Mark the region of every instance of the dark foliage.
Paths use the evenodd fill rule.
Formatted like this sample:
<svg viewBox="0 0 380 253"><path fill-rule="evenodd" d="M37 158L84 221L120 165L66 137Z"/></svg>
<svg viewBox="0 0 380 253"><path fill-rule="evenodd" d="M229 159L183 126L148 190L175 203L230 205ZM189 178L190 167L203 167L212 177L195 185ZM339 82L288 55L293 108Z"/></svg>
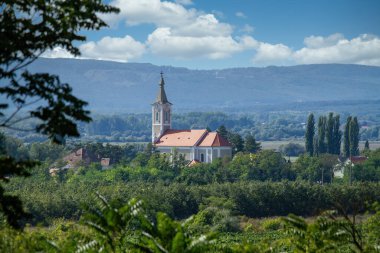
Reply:
<svg viewBox="0 0 380 253"><path fill-rule="evenodd" d="M25 131L32 131L46 135L55 143L63 143L66 136L80 136L75 121L90 122L89 111L84 108L87 103L73 96L71 87L67 84L62 84L57 76L46 73L31 73L25 68L35 61L42 53L57 46L61 47L74 55L79 55L79 49L72 44L76 41L85 41L85 36L78 34L82 29L97 30L107 25L98 16L98 14L117 12L115 8L103 4L99 1L43 1L5 0L0 2L0 79L1 83L0 90L0 96L7 99L0 104L0 127ZM0 161L0 178L4 180L8 177L15 175L27 176L27 170L36 163L25 161L18 161L11 157L3 156ZM0 205L10 225L17 226L16 220L23 215L21 202L17 197L5 195L2 186L0 186L1 198ZM31 118L38 119L37 123L33 129L19 129L19 123ZM2 111L6 109L14 110L11 114L7 115ZM23 117L17 116L22 110L26 110Z"/></svg>

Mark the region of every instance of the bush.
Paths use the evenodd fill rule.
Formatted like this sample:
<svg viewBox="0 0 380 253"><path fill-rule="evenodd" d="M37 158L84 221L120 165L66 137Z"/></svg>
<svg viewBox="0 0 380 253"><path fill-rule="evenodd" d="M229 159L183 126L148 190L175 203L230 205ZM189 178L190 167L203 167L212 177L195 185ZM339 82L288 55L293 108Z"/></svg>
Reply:
<svg viewBox="0 0 380 253"><path fill-rule="evenodd" d="M263 230L268 231L274 231L278 230L282 228L282 222L280 218L270 218L263 220L261 226Z"/></svg>
<svg viewBox="0 0 380 253"><path fill-rule="evenodd" d="M239 219L231 214L230 210L217 208L218 207L209 207L196 214L189 222L189 229L195 233L204 233L209 231L226 232L235 232L240 231L239 223Z"/></svg>

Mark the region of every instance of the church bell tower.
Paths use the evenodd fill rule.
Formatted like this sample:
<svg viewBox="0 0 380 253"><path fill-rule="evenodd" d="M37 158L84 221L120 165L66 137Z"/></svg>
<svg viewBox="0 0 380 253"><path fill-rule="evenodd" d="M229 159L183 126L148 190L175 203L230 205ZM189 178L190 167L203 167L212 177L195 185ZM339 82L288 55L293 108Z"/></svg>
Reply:
<svg viewBox="0 0 380 253"><path fill-rule="evenodd" d="M166 130L171 129L171 108L172 104L168 101L165 91L164 86L165 84L163 76L163 74L161 71L161 79L159 85L159 89L158 94L156 100L152 105L152 143L155 143L158 139Z"/></svg>

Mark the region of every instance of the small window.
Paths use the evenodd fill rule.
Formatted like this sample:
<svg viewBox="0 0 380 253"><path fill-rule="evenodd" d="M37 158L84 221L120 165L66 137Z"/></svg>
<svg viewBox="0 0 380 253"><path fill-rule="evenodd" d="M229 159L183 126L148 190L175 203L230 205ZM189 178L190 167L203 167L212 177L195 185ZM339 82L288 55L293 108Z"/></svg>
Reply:
<svg viewBox="0 0 380 253"><path fill-rule="evenodd" d="M159 122L159 114L160 113L156 112L156 122Z"/></svg>
<svg viewBox="0 0 380 253"><path fill-rule="evenodd" d="M201 156L201 160L200 158L201 162L204 162L204 154L202 152Z"/></svg>
<svg viewBox="0 0 380 253"><path fill-rule="evenodd" d="M165 111L165 115L164 113L165 117L165 122L167 122L168 123L170 119L170 115L169 111Z"/></svg>

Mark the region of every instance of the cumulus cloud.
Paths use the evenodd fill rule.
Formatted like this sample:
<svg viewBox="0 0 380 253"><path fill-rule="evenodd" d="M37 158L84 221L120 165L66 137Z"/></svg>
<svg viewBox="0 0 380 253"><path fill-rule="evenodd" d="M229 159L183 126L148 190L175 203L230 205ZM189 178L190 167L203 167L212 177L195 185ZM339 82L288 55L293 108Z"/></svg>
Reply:
<svg viewBox="0 0 380 253"><path fill-rule="evenodd" d="M287 46L282 44L271 44L260 42L256 48L256 54L253 58L254 64L261 65L267 65L271 64L280 65L303 64L335 63L358 64L371 65L380 66L380 38L373 35L364 34L350 40L345 38L342 34L334 34L326 37L318 36L311 36L304 39L305 47L297 50L293 50Z"/></svg>
<svg viewBox="0 0 380 253"><path fill-rule="evenodd" d="M304 43L307 48L314 48L314 49L318 48L322 48L335 45L337 42L345 38L344 37L342 34L338 33L325 37L319 36L311 36L307 37L304 39Z"/></svg>
<svg viewBox="0 0 380 253"><path fill-rule="evenodd" d="M252 61L258 65L270 65L276 63L276 65L287 65L288 63L291 59L292 52L290 48L282 44L270 44L261 42L257 44L256 49L257 52Z"/></svg>
<svg viewBox="0 0 380 253"><path fill-rule="evenodd" d="M229 36L232 32L232 28L229 24L221 23L217 20L213 14L204 14L206 15L201 15L195 18L192 22L185 26L172 28L174 33L179 36L191 36L195 37L210 36Z"/></svg>
<svg viewBox="0 0 380 253"><path fill-rule="evenodd" d="M209 36L196 37L188 36L180 36L173 34L170 28L157 28L153 33L149 35L147 43L150 49L154 54L178 58L185 58L204 57L212 59L218 59L227 57L234 53L239 52L247 48L252 48L255 42L253 38L247 37L243 37L238 40L233 39L231 36L215 36L217 37Z"/></svg>
<svg viewBox="0 0 380 253"><path fill-rule="evenodd" d="M57 47L51 50L48 50L41 55L41 57L48 58L74 58L74 56L63 48L61 47Z"/></svg>
<svg viewBox="0 0 380 253"><path fill-rule="evenodd" d="M227 57L234 53L242 50L246 45L238 39L233 37L233 28L229 23L220 22L214 13L205 13L192 8L188 9L177 2L173 2L156 0L114 0L111 4L116 6L121 9L121 14L117 17L118 21L123 21L128 25L134 25L146 23L154 24L156 28L148 37L146 44L151 53L170 57L183 58L204 57L213 59L217 59Z"/></svg>
<svg viewBox="0 0 380 253"><path fill-rule="evenodd" d="M131 60L140 57L144 53L145 49L145 45L135 40L130 36L128 35L122 38L116 37L105 37L100 40L96 42L93 41L83 44L79 47L83 58L87 58L103 60L110 60L123 62L127 62Z"/></svg>
<svg viewBox="0 0 380 253"><path fill-rule="evenodd" d="M146 23L154 24L157 26L180 26L189 24L192 21L199 15L199 12L193 8L187 9L182 5L174 2L155 0L113 0L110 4L119 8L120 14L106 15L102 16L106 21L115 22L124 21L128 25L136 25Z"/></svg>
<svg viewBox="0 0 380 253"><path fill-rule="evenodd" d="M120 37L105 37L98 41L92 41L81 45L80 49L84 58L104 59L118 61L128 61L137 59L145 53L149 53L161 56L186 59L199 58L218 59L225 58L240 52L251 50L253 64L258 66L277 65L309 64L316 63L345 63L375 65L380 66L380 37L366 34L350 39L345 38L342 34L337 33L329 36L309 36L304 39L304 48L294 49L284 44L273 44L263 41L258 41L247 35L253 32L253 27L247 24L238 31L245 36L234 37L234 26L225 22L221 22L215 13L208 13L184 6L193 2L184 0L175 1L145 0L113 0L111 4L120 8L121 12L118 16L112 15L105 16L106 21L122 22L128 26L143 24L151 24L155 25L145 42L139 42L130 36ZM60 48L45 53L43 57L74 57ZM244 13L237 11L236 16L245 17Z"/></svg>
<svg viewBox="0 0 380 253"><path fill-rule="evenodd" d="M343 37L344 36L338 35L330 36L325 38L311 37L306 38L305 41L306 47L296 51L293 53L293 57L296 62L300 64L321 63L349 63L371 65L380 65L380 38L372 35L364 34L350 40ZM313 43L310 46L310 38L312 38ZM319 38L316 41L315 38Z"/></svg>

